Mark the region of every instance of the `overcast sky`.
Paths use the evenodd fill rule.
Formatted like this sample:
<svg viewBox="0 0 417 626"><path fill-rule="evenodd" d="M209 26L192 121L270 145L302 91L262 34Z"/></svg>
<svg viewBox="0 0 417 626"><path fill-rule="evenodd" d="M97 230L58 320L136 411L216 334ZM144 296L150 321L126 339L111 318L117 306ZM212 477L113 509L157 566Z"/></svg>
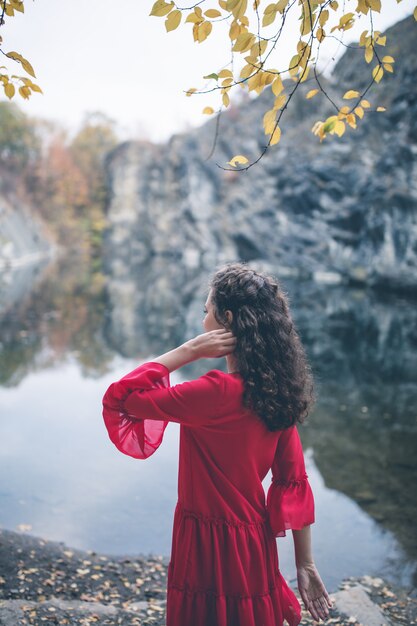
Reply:
<svg viewBox="0 0 417 626"><path fill-rule="evenodd" d="M208 118L200 113L205 106L210 105L217 109L219 105L219 93L186 97L184 91L191 87L202 88L206 82L201 77L225 66L230 59L222 51L222 38L213 32L205 42L198 44L193 42L190 23L180 26L178 30L166 33L163 19L148 16L154 0L125 0L121 3L109 0L25 0L25 15L8 18L2 30L4 51L17 50L32 63L44 95L35 93L25 102L19 94L13 99L28 114L56 120L73 131L80 124L85 113L99 110L117 121L121 138L145 138L155 141L164 141L172 134L203 123ZM416 0L404 0L399 4L394 0L383 0L384 9L381 14L373 13L374 29L381 31L412 13ZM293 36L285 39L278 62L276 58L269 66L282 69L295 52L296 41ZM357 25L345 33L345 43L356 40L370 22L363 15ZM320 49L320 59L329 62L327 73L332 66L331 58L338 44L334 39ZM7 66L11 73L22 74L20 66L7 59ZM299 23L294 19L292 32L299 33ZM341 45L334 59L340 58L344 50ZM216 7L217 1L207 2L207 8ZM351 0L352 7L347 6L346 11L356 8L356 2ZM285 30L290 33L291 23L286 21Z"/></svg>

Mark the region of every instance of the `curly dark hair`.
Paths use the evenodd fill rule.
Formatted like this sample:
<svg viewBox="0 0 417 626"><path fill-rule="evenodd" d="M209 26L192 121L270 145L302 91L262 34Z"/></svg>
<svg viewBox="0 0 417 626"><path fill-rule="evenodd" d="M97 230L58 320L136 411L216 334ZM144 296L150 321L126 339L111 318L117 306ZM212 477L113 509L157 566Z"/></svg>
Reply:
<svg viewBox="0 0 417 626"><path fill-rule="evenodd" d="M239 372L244 381L243 404L263 420L270 431L283 430L298 422L303 423L315 401L313 378L302 344L290 314L287 296L275 278L255 271L242 262L224 264L209 281L214 315L217 321L235 335L237 342L234 354ZM233 319L229 325L226 314L227 309L233 313Z"/></svg>

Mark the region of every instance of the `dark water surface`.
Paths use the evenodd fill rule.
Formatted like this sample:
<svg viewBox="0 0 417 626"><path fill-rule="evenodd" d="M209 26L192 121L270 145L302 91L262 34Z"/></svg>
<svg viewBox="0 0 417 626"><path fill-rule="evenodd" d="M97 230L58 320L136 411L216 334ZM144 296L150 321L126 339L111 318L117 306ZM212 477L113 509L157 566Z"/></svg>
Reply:
<svg viewBox="0 0 417 626"><path fill-rule="evenodd" d="M146 360L150 360L201 332L207 275L198 277L166 260L145 268L128 279L116 280L113 272L107 277L68 260L47 268L12 276L2 283L0 306L0 527L15 530L22 524L32 534L64 542L70 546L114 554L160 553L169 556L177 483L179 425L169 423L163 444L154 456L142 462L120 454L108 438L101 416L101 397L109 384ZM417 474L417 302L398 295L382 295L366 290L283 279L293 315L311 361L316 380L318 403L306 423L300 427L308 472L316 503L316 522L312 527L313 547L316 563L329 591L346 575L379 574L394 582L417 586L416 484ZM225 368L225 360L201 360L171 374L172 384L199 376L210 368ZM278 540L280 566L286 578L294 583L295 574L291 532ZM267 490L271 474L263 482Z"/></svg>

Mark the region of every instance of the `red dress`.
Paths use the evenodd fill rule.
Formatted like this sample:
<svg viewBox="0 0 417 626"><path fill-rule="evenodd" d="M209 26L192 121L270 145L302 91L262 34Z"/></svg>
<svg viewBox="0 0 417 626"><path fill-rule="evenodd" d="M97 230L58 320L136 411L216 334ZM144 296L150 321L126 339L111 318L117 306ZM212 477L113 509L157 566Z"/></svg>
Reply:
<svg viewBox="0 0 417 626"><path fill-rule="evenodd" d="M108 387L103 399L103 416L110 439L120 451L135 458L144 459L154 453L162 441L165 428L170 421L180 424L178 496L173 522L172 547L167 580L167 626L282 626L284 618L290 626L297 626L301 620L301 606L279 570L276 536L285 536L288 529L300 529L314 522L314 499L305 468L302 446L296 425L284 431L270 432L258 417L244 408L241 402L243 382L239 374L229 374L214 369L195 380L170 386L169 370L158 362L146 362ZM266 498L262 482L271 467L273 476Z"/></svg>

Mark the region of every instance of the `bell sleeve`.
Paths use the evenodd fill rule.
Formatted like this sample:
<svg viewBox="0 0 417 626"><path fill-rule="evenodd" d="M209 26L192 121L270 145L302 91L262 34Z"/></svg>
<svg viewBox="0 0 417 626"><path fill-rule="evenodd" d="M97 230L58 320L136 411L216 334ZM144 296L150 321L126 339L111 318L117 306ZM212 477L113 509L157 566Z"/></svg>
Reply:
<svg viewBox="0 0 417 626"><path fill-rule="evenodd" d="M282 431L279 437L272 467L272 478L267 494L266 506L271 527L275 537L286 537L286 529L299 530L315 522L315 507L314 498L306 470L302 445L296 424L289 428Z"/></svg>
<svg viewBox="0 0 417 626"><path fill-rule="evenodd" d="M162 442L165 429L170 421L193 427L207 426L218 412L223 391L224 381L217 370L212 370L194 381L190 381L171 386L168 368L160 363L154 362L146 362L108 387L103 397L103 418L110 439L120 452L138 459L145 459L152 455Z"/></svg>
<svg viewBox="0 0 417 626"><path fill-rule="evenodd" d="M109 386L103 397L103 418L110 439L120 452L138 459L145 459L153 454L162 442L165 429L168 423L167 419L152 420L146 419L133 419L129 417L124 407L124 400L135 390L149 390L169 387L169 370L161 364L150 362L138 367Z"/></svg>

